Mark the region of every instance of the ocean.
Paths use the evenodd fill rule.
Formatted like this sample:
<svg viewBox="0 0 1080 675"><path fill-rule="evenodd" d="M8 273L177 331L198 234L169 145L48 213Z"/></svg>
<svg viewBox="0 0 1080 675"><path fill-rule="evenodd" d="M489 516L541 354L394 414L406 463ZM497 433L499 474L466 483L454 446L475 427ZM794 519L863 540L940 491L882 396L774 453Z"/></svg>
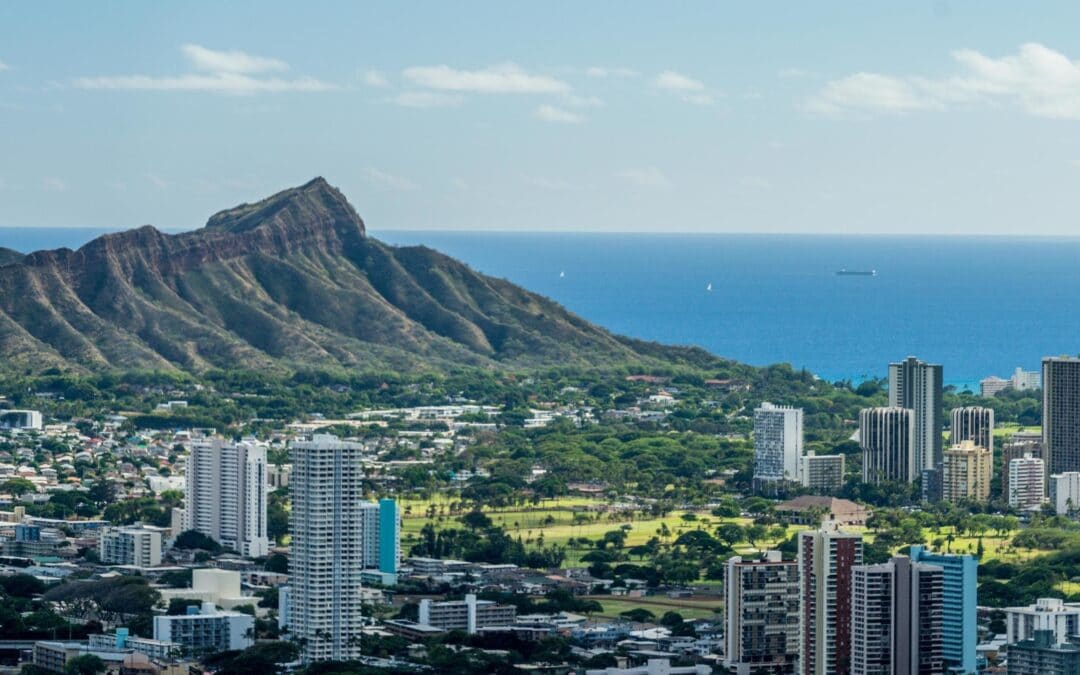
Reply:
<svg viewBox="0 0 1080 675"><path fill-rule="evenodd" d="M876 237L776 235L431 232L373 231L372 235L395 245L423 244L462 260L481 272L504 278L552 298L583 317L621 334L673 344L699 345L719 355L758 365L786 362L830 380L884 377L889 362L911 355L943 365L946 383L972 387L990 373L1007 377L1016 366L1037 370L1042 356L1080 353L1080 238ZM103 231L84 229L0 229L0 245L24 251L62 246L77 247ZM877 276L837 276L837 269L877 270Z"/></svg>

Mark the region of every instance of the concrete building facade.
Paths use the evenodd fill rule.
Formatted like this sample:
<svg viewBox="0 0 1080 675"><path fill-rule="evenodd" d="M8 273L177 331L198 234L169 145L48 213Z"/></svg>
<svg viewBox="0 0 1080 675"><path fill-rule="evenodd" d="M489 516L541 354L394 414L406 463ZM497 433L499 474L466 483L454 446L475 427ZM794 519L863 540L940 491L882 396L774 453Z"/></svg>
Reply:
<svg viewBox="0 0 1080 675"><path fill-rule="evenodd" d="M309 441L299 441L290 444L290 456L294 467L291 479L292 509L290 519L291 544L288 624L292 635L301 640L303 645L301 657L304 662L327 660L353 660L360 656L360 640L362 623L361 574L364 568L362 469L361 463L364 446L360 443L342 441L332 435L317 434Z"/></svg>
<svg viewBox="0 0 1080 675"><path fill-rule="evenodd" d="M943 452L942 491L942 499L947 502L956 503L966 500L981 502L989 501L990 495L990 485L993 473L993 460L991 451L967 439L952 446Z"/></svg>
<svg viewBox="0 0 1080 675"><path fill-rule="evenodd" d="M881 407L861 410L859 418L859 435L863 461L863 481L871 483L890 481L913 482L919 475L920 466L916 440L915 414L913 410L897 407Z"/></svg>
<svg viewBox="0 0 1080 675"><path fill-rule="evenodd" d="M827 521L819 530L799 532L798 549L800 612L799 637L799 672L805 675L847 675L851 673L851 588L853 567L862 564L863 549L861 535L842 531L833 523Z"/></svg>
<svg viewBox="0 0 1080 675"><path fill-rule="evenodd" d="M784 406L777 406L764 401L754 412L754 424L753 435L755 452L754 477L756 482L800 481L800 461L803 451L803 413L801 409Z"/></svg>
<svg viewBox="0 0 1080 675"><path fill-rule="evenodd" d="M230 443L217 439L208 441L199 441L192 444L186 467L185 506L183 513L183 526L185 530L195 530L212 538L223 546L250 557L265 556L269 550L269 540L267 534L267 461L266 448L253 442Z"/></svg>
<svg viewBox="0 0 1080 675"><path fill-rule="evenodd" d="M768 551L761 560L747 560L735 555L727 561L725 580L725 652L724 667L738 675L793 674L797 672L799 649L799 569L796 561L783 561L780 551Z"/></svg>

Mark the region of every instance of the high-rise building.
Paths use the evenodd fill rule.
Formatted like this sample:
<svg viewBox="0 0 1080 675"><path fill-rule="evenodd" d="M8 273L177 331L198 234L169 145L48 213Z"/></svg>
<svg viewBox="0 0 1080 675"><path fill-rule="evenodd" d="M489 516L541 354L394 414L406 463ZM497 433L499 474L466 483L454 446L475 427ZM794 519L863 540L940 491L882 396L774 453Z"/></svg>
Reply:
<svg viewBox="0 0 1080 675"><path fill-rule="evenodd" d="M1067 472L1051 475L1048 485L1048 497L1050 502L1054 507L1057 514L1066 515L1080 511L1080 472Z"/></svg>
<svg viewBox="0 0 1080 675"><path fill-rule="evenodd" d="M914 412L909 409L894 407L880 407L861 410L859 418L859 432L860 444L863 454L863 482L878 483L885 481L913 482L919 474L920 465L916 454Z"/></svg>
<svg viewBox="0 0 1080 675"><path fill-rule="evenodd" d="M383 498L379 502L380 524L378 570L388 574L397 574L401 558L400 540L401 536L401 517L395 500Z"/></svg>
<svg viewBox="0 0 1080 675"><path fill-rule="evenodd" d="M885 673L900 675L919 675L943 672L941 632L942 612L943 572L940 567L914 562L904 556L898 556L883 564L855 566L852 571L851 675L867 675Z"/></svg>
<svg viewBox="0 0 1080 675"><path fill-rule="evenodd" d="M819 530L799 532L798 544L799 588L800 600L799 649L799 672L803 675L848 675L851 671L851 595L852 567L862 564L862 540L860 534L841 531L833 521L826 521Z"/></svg>
<svg viewBox="0 0 1080 675"><path fill-rule="evenodd" d="M1047 630L1052 632L1057 642L1064 642L1071 636L1080 635L1080 603L1067 603L1057 598L1039 598L1035 604L1022 607L1010 607L1005 609L1007 633L1007 642L1011 644L1034 637L1036 631Z"/></svg>
<svg viewBox="0 0 1080 675"><path fill-rule="evenodd" d="M996 376L988 376L980 381L980 395L983 397L993 397L1002 391L1010 387L1010 381Z"/></svg>
<svg viewBox="0 0 1080 675"><path fill-rule="evenodd" d="M951 414L950 441L954 446L963 441L972 441L977 446L988 449L993 455L994 447L994 409L978 406L971 406L952 409Z"/></svg>
<svg viewBox="0 0 1080 675"><path fill-rule="evenodd" d="M267 461L266 448L251 441L232 443L219 440L193 442L186 466L185 507L183 511L183 529L198 531L226 547L250 557L265 556L269 550L269 541L267 533Z"/></svg>
<svg viewBox="0 0 1080 675"><path fill-rule="evenodd" d="M1020 458L1011 460L1008 467L1009 479L1009 488L1008 501L1010 506L1014 508L1033 510L1040 508L1045 499L1045 469L1043 460L1029 455Z"/></svg>
<svg viewBox="0 0 1080 675"><path fill-rule="evenodd" d="M289 610L288 624L292 635L300 641L303 661L336 660L352 660L361 656L360 641L362 624L361 575L364 565L362 471L361 460L364 446L360 443L342 441L332 435L316 434L311 440L291 443L290 454L293 466L290 489L292 495Z"/></svg>
<svg viewBox="0 0 1080 675"><path fill-rule="evenodd" d="M967 500L983 502L989 500L993 466L992 453L985 448L977 445L972 440L964 440L944 451L943 460L942 500L954 503Z"/></svg>
<svg viewBox="0 0 1080 675"><path fill-rule="evenodd" d="M909 547L911 561L938 566L943 570L942 618L942 657L947 671L969 674L977 672L976 657L977 631L977 581L978 559L971 555L961 555L933 553L918 545Z"/></svg>
<svg viewBox="0 0 1080 675"><path fill-rule="evenodd" d="M1011 492L1009 484L1009 468L1011 461L1029 455L1033 457L1043 457L1042 445L1041 440L1022 438L1018 439L1019 434L1014 434L1009 442L1003 443L1002 450L1001 493L999 497L1007 501Z"/></svg>
<svg viewBox="0 0 1080 675"><path fill-rule="evenodd" d="M400 542L401 520L396 501L392 499L382 499L378 502L365 501L361 506L363 553L363 569L375 569L388 574L397 574L401 556Z"/></svg>
<svg viewBox="0 0 1080 675"><path fill-rule="evenodd" d="M1049 474L1080 470L1080 358L1066 357L1048 357L1043 359L1043 401L1042 424L1043 457L1047 460L1047 470Z"/></svg>
<svg viewBox="0 0 1080 675"><path fill-rule="evenodd" d="M1077 675L1080 671L1080 645L1075 641L1057 641L1053 631L1045 630L1037 630L1031 638L1008 646L1007 675Z"/></svg>
<svg viewBox="0 0 1080 675"><path fill-rule="evenodd" d="M802 486L818 492L831 492L839 489L843 486L845 466L845 456L841 454L835 455L816 455L812 450L802 457L801 480Z"/></svg>
<svg viewBox="0 0 1080 675"><path fill-rule="evenodd" d="M800 482L800 460L803 449L803 410L764 402L754 412L754 426L753 435L755 450L754 477L756 482L767 483L781 481Z"/></svg>
<svg viewBox="0 0 1080 675"><path fill-rule="evenodd" d="M942 409L943 393L942 366L923 362L910 355L905 361L889 364L889 406L914 410L915 442L915 452L918 464L916 471L939 469L942 461L942 444L943 424Z"/></svg>
<svg viewBox="0 0 1080 675"><path fill-rule="evenodd" d="M1025 390L1038 389L1040 386L1040 375L1038 371L1024 371L1021 367L1017 367L1014 372L1009 381L1010 385L1013 389L1022 391Z"/></svg>
<svg viewBox="0 0 1080 675"><path fill-rule="evenodd" d="M799 569L796 561L783 561L780 551L767 551L762 559L747 560L735 555L727 561L725 580L725 668L738 675L796 674L799 651Z"/></svg>

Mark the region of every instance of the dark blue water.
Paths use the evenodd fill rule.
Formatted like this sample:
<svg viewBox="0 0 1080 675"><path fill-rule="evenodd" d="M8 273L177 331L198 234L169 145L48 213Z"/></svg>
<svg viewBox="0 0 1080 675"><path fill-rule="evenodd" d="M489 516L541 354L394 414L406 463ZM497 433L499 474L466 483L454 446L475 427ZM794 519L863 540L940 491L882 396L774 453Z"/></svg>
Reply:
<svg viewBox="0 0 1080 675"><path fill-rule="evenodd" d="M668 343L700 345L718 354L759 365L785 361L831 379L885 376L887 363L910 354L944 364L946 382L969 385L990 374L1008 375L1015 366L1036 370L1042 355L1080 352L1080 239L622 234L568 234L380 231L373 234L392 244L425 244L469 263L474 269L510 280L550 297L590 320L624 334ZM0 230L0 245L24 251L57 246L77 247L101 231L62 229ZM877 277L838 277L834 271L842 268L878 270Z"/></svg>

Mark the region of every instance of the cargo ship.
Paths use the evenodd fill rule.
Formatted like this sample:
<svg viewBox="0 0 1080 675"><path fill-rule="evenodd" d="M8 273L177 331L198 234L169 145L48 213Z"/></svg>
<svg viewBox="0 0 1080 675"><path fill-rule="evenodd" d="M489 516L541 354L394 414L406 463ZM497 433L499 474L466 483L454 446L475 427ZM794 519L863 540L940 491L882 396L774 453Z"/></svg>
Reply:
<svg viewBox="0 0 1080 675"><path fill-rule="evenodd" d="M876 270L849 270L845 268L836 271L836 275L841 276L868 276L873 277L877 275Z"/></svg>

